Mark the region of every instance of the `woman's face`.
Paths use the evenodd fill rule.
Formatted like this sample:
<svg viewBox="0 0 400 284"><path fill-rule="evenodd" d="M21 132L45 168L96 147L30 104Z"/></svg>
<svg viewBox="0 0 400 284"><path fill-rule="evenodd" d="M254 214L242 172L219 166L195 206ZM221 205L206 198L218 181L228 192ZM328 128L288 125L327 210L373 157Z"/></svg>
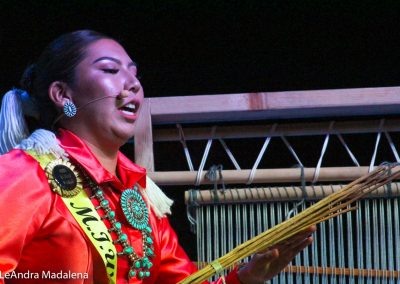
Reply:
<svg viewBox="0 0 400 284"><path fill-rule="evenodd" d="M78 108L77 116L71 119L73 129L78 135L87 140L93 140L102 139L103 143L109 143L116 142L124 144L128 139L134 135L134 124L138 116L138 110L143 101L143 90L137 76L137 68L122 46L115 41L110 39L101 39L89 45L86 50L85 57L76 68L74 84L70 87L72 100ZM117 96L121 96L121 92L125 92L123 98L117 100Z"/></svg>

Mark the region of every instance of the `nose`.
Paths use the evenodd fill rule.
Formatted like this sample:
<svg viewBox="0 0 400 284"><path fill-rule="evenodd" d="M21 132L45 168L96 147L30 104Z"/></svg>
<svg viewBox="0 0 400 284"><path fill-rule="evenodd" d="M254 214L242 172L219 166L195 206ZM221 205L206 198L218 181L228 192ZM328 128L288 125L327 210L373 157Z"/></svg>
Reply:
<svg viewBox="0 0 400 284"><path fill-rule="evenodd" d="M140 91L141 87L141 84L138 78L136 77L135 76L135 81L132 87L132 91L136 93Z"/></svg>
<svg viewBox="0 0 400 284"><path fill-rule="evenodd" d="M141 88L141 84L139 80L136 75L131 73L132 72L127 72L127 80L126 78L124 89L127 90L131 91L135 93L139 92Z"/></svg>

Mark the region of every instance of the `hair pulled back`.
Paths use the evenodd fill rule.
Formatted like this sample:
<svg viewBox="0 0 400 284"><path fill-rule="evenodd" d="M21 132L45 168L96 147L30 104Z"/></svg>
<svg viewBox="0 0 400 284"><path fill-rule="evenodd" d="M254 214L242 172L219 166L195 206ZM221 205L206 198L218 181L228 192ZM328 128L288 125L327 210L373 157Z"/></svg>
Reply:
<svg viewBox="0 0 400 284"><path fill-rule="evenodd" d="M88 46L98 40L110 37L91 30L81 30L65 34L57 38L46 47L35 63L27 67L24 72L20 83L22 88L27 91L34 100L40 111L39 128L51 129L53 122L57 115L57 110L49 97L48 92L49 86L55 81L61 81L69 84L73 84L75 79L75 67L85 58L85 52Z"/></svg>

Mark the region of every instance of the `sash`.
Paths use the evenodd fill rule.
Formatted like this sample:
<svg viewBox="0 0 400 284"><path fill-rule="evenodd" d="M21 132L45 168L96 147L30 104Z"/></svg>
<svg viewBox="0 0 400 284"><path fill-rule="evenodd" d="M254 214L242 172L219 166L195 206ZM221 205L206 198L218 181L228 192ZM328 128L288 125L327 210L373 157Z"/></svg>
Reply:
<svg viewBox="0 0 400 284"><path fill-rule="evenodd" d="M71 197L61 197L68 209L85 233L100 255L104 263L109 281L110 284L116 284L117 268L117 253L111 237L105 225L98 214L85 190L79 182L77 184L75 189L80 192ZM46 167L53 161L60 160L60 164L64 160L55 158L52 154L38 155L35 151L29 150L26 152L38 161L47 174Z"/></svg>

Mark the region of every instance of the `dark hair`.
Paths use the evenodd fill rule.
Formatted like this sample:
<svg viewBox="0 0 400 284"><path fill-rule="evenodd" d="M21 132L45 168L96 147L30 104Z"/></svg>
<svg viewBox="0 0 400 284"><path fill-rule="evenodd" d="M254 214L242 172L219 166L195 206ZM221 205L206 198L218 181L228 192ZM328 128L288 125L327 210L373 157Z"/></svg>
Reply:
<svg viewBox="0 0 400 284"><path fill-rule="evenodd" d="M40 111L40 118L39 127L47 129L51 129L54 120L58 114L54 104L49 98L48 93L48 89L51 83L55 81L62 81L68 84L73 84L75 79L75 67L84 59L86 49L90 44L98 40L110 37L91 30L81 30L65 34L57 38L46 47L36 62L26 68L21 79L21 87L29 93L35 99Z"/></svg>

